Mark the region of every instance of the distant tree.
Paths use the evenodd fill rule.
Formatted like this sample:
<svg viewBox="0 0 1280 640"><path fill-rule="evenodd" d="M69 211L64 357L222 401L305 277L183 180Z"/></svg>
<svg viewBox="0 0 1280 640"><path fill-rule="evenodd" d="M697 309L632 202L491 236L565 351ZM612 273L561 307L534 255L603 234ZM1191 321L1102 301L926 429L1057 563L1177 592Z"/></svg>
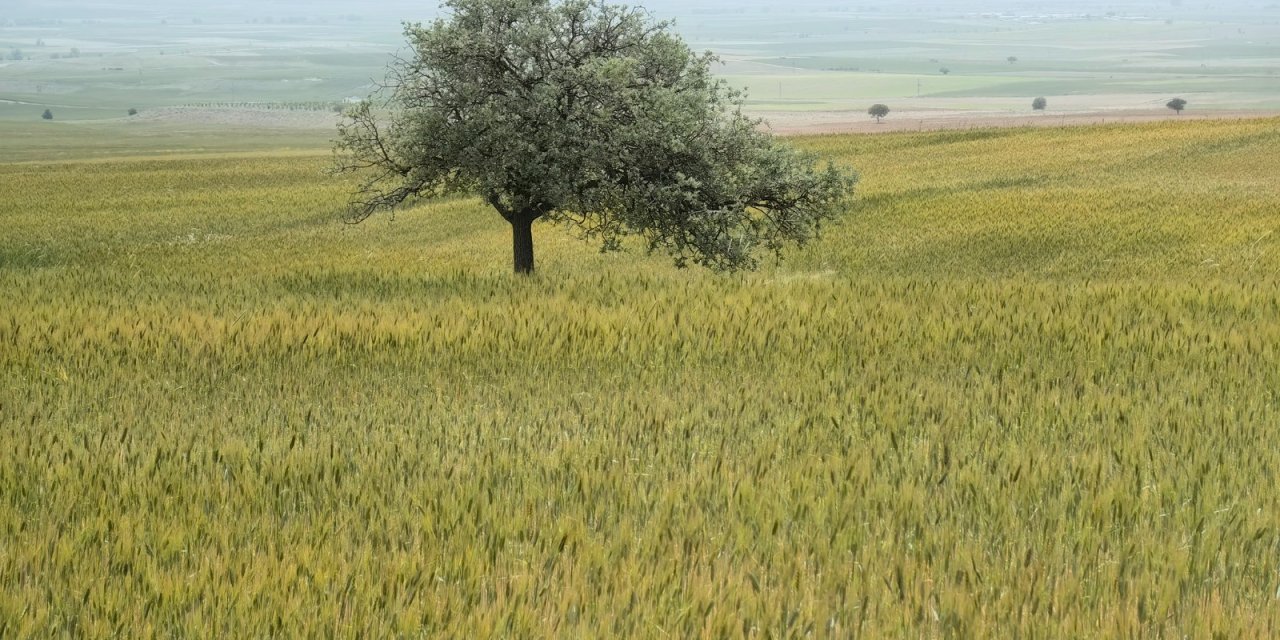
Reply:
<svg viewBox="0 0 1280 640"><path fill-rule="evenodd" d="M886 116L890 113L890 109L887 105L881 104L875 104L868 109L868 114L877 119L877 124Z"/></svg>
<svg viewBox="0 0 1280 640"><path fill-rule="evenodd" d="M646 11L595 0L446 0L447 15L427 25L406 25L410 54L394 63L376 108L369 99L349 110L338 130L336 172L365 175L352 198L351 222L417 199L453 193L479 194L512 227L514 271L526 274L534 270L532 224L538 218L573 225L608 250L620 248L623 236L641 236L650 250L670 252L678 266L693 263L724 271L755 267L760 252L776 252L812 239L823 222L835 217L857 176L830 165L819 171L813 157L777 142L742 113L743 97L711 74L712 54L695 55L667 23L654 22Z"/></svg>
<svg viewBox="0 0 1280 640"><path fill-rule="evenodd" d="M1038 97L1033 100L1032 104L1033 110L1041 111L1045 110L1047 106L1047 102L1046 98L1042 97Z"/></svg>
<svg viewBox="0 0 1280 640"><path fill-rule="evenodd" d="M21 61L25 59L25 56L21 49L13 48L9 54L8 59L14 61Z"/></svg>
<svg viewBox="0 0 1280 640"><path fill-rule="evenodd" d="M938 70L944 75L948 75L951 71L948 67L943 67Z"/></svg>
<svg viewBox="0 0 1280 640"><path fill-rule="evenodd" d="M50 109L46 109L42 115L43 120L53 120L54 116Z"/></svg>
<svg viewBox="0 0 1280 640"><path fill-rule="evenodd" d="M1007 60L1009 64L1013 64L1017 62L1018 58L1015 56L1008 56Z"/></svg>
<svg viewBox="0 0 1280 640"><path fill-rule="evenodd" d="M81 52L77 47L72 47L69 53L69 57L73 58L77 58L81 56Z"/></svg>
<svg viewBox="0 0 1280 640"><path fill-rule="evenodd" d="M1183 109L1185 109L1188 103L1185 99L1180 98L1176 98L1169 101L1166 105L1169 109L1174 110L1179 116Z"/></svg>
<svg viewBox="0 0 1280 640"><path fill-rule="evenodd" d="M127 112L129 116L134 116L138 114L138 110L135 108L130 108Z"/></svg>

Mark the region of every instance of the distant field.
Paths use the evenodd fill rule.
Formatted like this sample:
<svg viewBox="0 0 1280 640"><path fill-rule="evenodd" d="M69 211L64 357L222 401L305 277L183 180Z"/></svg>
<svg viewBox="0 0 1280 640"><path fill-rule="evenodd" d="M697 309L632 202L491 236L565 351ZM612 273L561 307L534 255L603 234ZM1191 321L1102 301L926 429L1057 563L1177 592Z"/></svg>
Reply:
<svg viewBox="0 0 1280 640"><path fill-rule="evenodd" d="M723 78L749 91L748 108L764 112L864 111L873 101L913 109L980 112L994 99L1005 113L1026 111L1032 98L1046 95L1054 106L1083 101L1103 110L1145 110L1178 96L1189 99L1194 110L1280 111L1280 9L1273 5L1224 8L1149 2L1074 3L1061 11L951 2L912 11L898 6L843 8L808 2L780 11L769 3L743 3L736 12L700 11L698 2L670 2L653 11L658 18L676 17L677 27L696 48L713 50L724 56ZM386 16L370 21L309 16L266 22L258 8L233 7L217 19L195 24L191 19L65 20L54 24L0 23L0 59L21 51L24 60L0 60L0 121L34 123L48 107L58 120L117 120L131 107L144 111L180 106L267 107L325 110L368 94L385 75L386 64L403 45L398 23ZM404 19L420 19L434 10L433 2L405 12Z"/></svg>
<svg viewBox="0 0 1280 640"><path fill-rule="evenodd" d="M46 106L61 120L90 120L123 117L129 108L142 110L185 105L270 105L327 110L347 99L367 95L401 41L395 24L370 25L341 23L289 25L223 24L94 23L62 25L58 27L0 29L0 56L19 47L27 60L0 62L0 120L36 121Z"/></svg>
<svg viewBox="0 0 1280 640"><path fill-rule="evenodd" d="M987 16L944 14L940 16L834 14L824 19L783 18L754 25L759 35L772 28L774 35L748 45L724 45L731 60L725 75L733 84L750 87L753 104L762 109L792 108L818 110L867 107L870 101L911 101L922 109L968 109L967 98L1004 98L1021 111L1034 96L1093 96L1103 109L1141 109L1178 95L1191 96L1199 106L1220 109L1280 109L1280 10L1263 12L1253 16L1170 15L1166 20L1151 14L1086 17L1085 12L1038 18L1014 13ZM743 35L755 23L742 21Z"/></svg>
<svg viewBox="0 0 1280 640"><path fill-rule="evenodd" d="M251 150L307 149L311 154L335 136L334 128L268 128L245 125L245 116L260 115L254 112L236 112L239 123L220 122L208 112L197 111L204 121L197 122L183 117L153 120L146 116L132 123L109 120L68 123L64 122L42 122L28 123L0 122L0 153L6 161L39 161L117 157L241 152Z"/></svg>
<svg viewBox="0 0 1280 640"><path fill-rule="evenodd" d="M509 236L494 213L468 198L432 203L352 228L337 223L346 183L325 177L326 151L314 141L293 152L235 150L227 138L209 155L163 153L179 136L112 150L110 134L69 124L46 131L87 132L81 156L47 137L60 162L32 153L0 167L0 607L0 637L340 636L613 637L1278 637L1280 499L1273 482L1280 465L1280 182L1280 120L816 137L796 142L864 173L858 201L821 242L755 274L724 278L633 253L604 257L560 228L537 227L540 273L529 280L509 275Z"/></svg>

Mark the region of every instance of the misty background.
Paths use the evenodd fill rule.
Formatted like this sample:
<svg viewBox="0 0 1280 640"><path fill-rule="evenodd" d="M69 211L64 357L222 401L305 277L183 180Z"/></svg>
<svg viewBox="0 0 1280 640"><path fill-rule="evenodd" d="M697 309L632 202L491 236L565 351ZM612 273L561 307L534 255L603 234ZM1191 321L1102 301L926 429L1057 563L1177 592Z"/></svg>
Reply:
<svg viewBox="0 0 1280 640"><path fill-rule="evenodd" d="M961 14L1083 15L1144 17L1216 17L1227 21L1269 10L1280 16L1280 3L1269 0L1184 1L1180 0L1101 1L1029 0L928 0L886 3L797 0L782 2L763 0L648 0L624 4L645 7L661 17L734 15L745 12L776 13L782 15L804 12L911 13L951 12ZM296 0L230 1L196 0L189 2L89 2L81 0L9 0L0 10L0 20L96 20L111 21L153 19L176 21L195 19L237 22L249 18L293 21L311 19L339 20L349 18L393 23L429 19L440 14L438 3L429 1L387 0L354 4L335 0L300 1Z"/></svg>
<svg viewBox="0 0 1280 640"><path fill-rule="evenodd" d="M995 0L941 0L883 3L817 0L783 3L758 0L650 0L641 4L659 19L670 19L694 48L715 50L725 62L717 71L731 84L748 90L748 108L779 122L820 123L838 119L861 122L870 103L885 102L893 108L888 124L912 118L1028 116L1032 98L1047 97L1049 113L1063 116L1120 112L1161 113L1168 98L1188 98L1191 113L1219 110L1280 110L1280 0L1083 2ZM201 123L221 118L232 124L330 128L336 112L374 91L393 55L404 50L401 22L428 21L441 14L437 3L402 0L362 3L293 0L157 2L97 2L50 0L9 0L0 6L0 122L33 122L48 109L53 123L90 122ZM273 111L271 117L250 114L209 116L208 110Z"/></svg>

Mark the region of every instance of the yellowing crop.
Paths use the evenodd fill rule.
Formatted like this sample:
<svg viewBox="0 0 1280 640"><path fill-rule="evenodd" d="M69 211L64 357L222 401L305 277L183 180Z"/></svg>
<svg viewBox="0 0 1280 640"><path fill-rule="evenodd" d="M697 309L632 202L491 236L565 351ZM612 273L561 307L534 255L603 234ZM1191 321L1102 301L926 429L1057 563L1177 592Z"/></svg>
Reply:
<svg viewBox="0 0 1280 640"><path fill-rule="evenodd" d="M540 274L511 277L506 225L476 201L451 199L346 228L337 221L347 185L323 176L324 152L0 164L0 637L850 637L1280 637L1280 490L1280 183L1277 120L1062 129L999 130L802 139L799 143L860 169L864 183L847 219L789 261L743 277L677 270L644 255L603 256L558 228L537 227Z"/></svg>

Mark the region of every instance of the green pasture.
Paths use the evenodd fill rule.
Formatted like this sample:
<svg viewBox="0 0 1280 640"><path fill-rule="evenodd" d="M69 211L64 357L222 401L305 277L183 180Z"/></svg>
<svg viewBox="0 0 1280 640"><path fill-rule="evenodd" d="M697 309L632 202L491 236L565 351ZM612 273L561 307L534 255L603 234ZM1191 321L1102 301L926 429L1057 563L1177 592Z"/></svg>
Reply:
<svg viewBox="0 0 1280 640"><path fill-rule="evenodd" d="M177 25L97 23L38 29L0 29L0 58L14 48L21 48L28 60L0 62L0 119L22 119L25 111L3 101L39 104L36 116L46 107L67 111L78 119L112 118L131 107L140 109L212 103L243 104L337 103L351 97L368 95L371 82L381 80L387 60L400 44L395 25L357 26L342 24L320 25ZM41 47L31 46L37 39L45 43Z"/></svg>

